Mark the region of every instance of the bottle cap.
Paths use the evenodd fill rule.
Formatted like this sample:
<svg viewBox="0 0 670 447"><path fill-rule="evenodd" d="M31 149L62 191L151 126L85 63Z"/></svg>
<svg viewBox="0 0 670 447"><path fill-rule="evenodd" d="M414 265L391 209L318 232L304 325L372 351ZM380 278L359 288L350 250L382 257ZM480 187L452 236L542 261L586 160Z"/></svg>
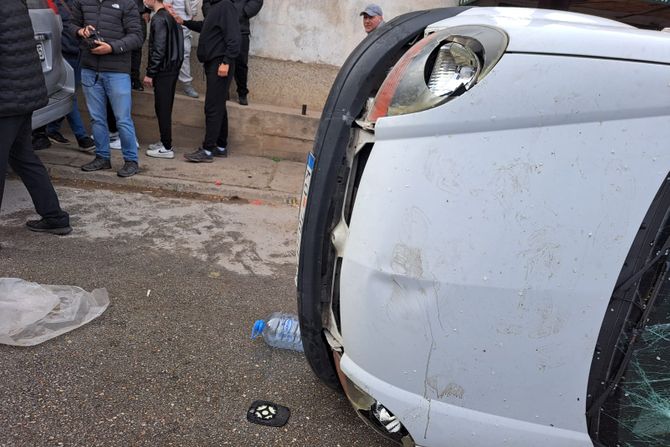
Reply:
<svg viewBox="0 0 670 447"><path fill-rule="evenodd" d="M251 339L255 339L262 334L262 333L266 326L266 322L264 320L260 319L255 322L252 329Z"/></svg>

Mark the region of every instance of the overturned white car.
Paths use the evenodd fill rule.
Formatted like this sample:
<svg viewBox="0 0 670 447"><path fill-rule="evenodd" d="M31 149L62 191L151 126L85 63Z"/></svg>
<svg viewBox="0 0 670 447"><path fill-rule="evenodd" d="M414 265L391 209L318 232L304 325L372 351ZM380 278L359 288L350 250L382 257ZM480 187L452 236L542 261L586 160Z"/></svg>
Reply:
<svg viewBox="0 0 670 447"><path fill-rule="evenodd" d="M403 15L368 36L347 61L333 87L319 129L303 213L298 278L298 297L304 348L312 368L327 385L344 390L359 414L380 432L406 446L449 447L669 446L670 434L670 34L643 30L600 18L563 12L509 8L446 8Z"/></svg>

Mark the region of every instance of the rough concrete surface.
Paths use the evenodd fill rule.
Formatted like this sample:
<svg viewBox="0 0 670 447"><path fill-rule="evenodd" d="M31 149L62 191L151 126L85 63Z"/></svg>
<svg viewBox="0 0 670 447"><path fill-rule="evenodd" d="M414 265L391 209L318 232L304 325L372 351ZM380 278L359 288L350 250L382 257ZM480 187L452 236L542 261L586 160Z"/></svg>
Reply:
<svg viewBox="0 0 670 447"><path fill-rule="evenodd" d="M39 151L38 154L53 178L99 183L137 190L150 189L216 197L223 199L240 199L244 201L261 201L279 204L294 204L299 200L305 171L304 163L233 154L227 158L218 158L212 163L188 163L183 158L183 154L191 150L175 146L176 157L172 160L147 157L144 153L146 141L142 142L139 161L140 171L138 175L125 179L117 176L116 172L123 164L120 151L112 151L112 169L86 173L79 168L93 159L93 154L81 152L73 146L54 145L46 150Z"/></svg>
<svg viewBox="0 0 670 447"><path fill-rule="evenodd" d="M252 322L277 310L296 312L294 273L296 207L207 202L137 193L57 186L63 206L72 214L73 234L65 237L31 233L22 224L34 214L23 185L11 179L7 186L0 222L0 274L48 284L78 285L88 290L106 286L112 304L100 318L81 328L31 349L0 346L0 446L291 446L389 446L355 416L344 398L317 382L301 354L268 348L261 340L248 339ZM267 428L246 422L247 407L256 399L269 399L292 409L291 421L284 428Z"/></svg>

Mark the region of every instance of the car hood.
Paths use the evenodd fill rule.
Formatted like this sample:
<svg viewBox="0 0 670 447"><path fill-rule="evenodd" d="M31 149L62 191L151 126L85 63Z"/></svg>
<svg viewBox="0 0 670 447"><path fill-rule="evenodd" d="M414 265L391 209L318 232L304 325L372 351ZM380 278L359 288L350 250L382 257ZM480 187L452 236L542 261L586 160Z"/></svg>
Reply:
<svg viewBox="0 0 670 447"><path fill-rule="evenodd" d="M459 25L490 25L504 30L510 36L507 52L567 55L620 59L658 63L670 63L670 33L643 30L612 20L571 12L522 8L492 7L476 7L467 10L456 16L430 25L426 31L431 32Z"/></svg>

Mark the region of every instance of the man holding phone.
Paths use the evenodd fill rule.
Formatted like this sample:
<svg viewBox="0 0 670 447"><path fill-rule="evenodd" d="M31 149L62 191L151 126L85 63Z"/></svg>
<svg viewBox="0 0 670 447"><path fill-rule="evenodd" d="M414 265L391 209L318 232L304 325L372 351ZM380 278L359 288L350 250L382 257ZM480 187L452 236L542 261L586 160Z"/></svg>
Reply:
<svg viewBox="0 0 670 447"><path fill-rule="evenodd" d="M109 99L116 120L123 153L124 165L117 173L120 177L129 177L139 172L137 143L134 125L131 115L132 98L131 93L131 52L142 47L143 41L141 18L135 0L74 0L72 6L72 18L69 24L69 31L80 39L82 49L81 62L82 71L81 78L84 93L91 120L96 149L96 156L94 160L82 166L82 170L90 172L105 169L111 169L109 140L109 131L107 123L107 100Z"/></svg>

